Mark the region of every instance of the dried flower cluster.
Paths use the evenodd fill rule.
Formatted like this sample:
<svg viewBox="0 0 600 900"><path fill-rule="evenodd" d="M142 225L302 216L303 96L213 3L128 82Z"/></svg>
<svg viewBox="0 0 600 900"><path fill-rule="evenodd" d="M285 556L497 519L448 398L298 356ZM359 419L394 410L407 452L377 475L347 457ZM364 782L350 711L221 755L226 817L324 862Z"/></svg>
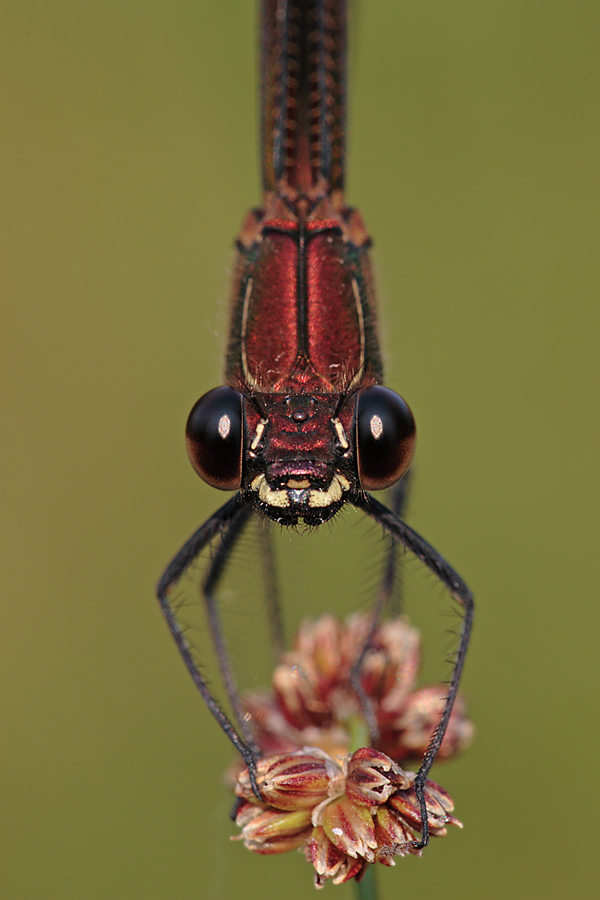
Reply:
<svg viewBox="0 0 600 900"><path fill-rule="evenodd" d="M415 774L405 772L384 754L371 748L364 748L338 762L318 749L306 748L295 753L277 755L261 760L258 765L257 783L265 802L259 802L253 792L247 769L239 775L236 792L243 801L237 813L236 822L242 829L241 837L249 849L262 854L277 853L303 847L306 856L315 868L315 884L319 888L329 879L338 884L362 875L368 863L379 862L389 866L394 865L394 856L421 852L414 845L422 824L413 784ZM446 824L461 825L451 814L453 807L451 799L437 784L427 781L425 792L430 833L437 836L446 835Z"/></svg>
<svg viewBox="0 0 600 900"><path fill-rule="evenodd" d="M337 884L362 876L368 863L394 864L394 856L420 852L416 844L423 825L414 787L415 773L404 771L397 763L420 758L426 750L444 705L444 685L414 688L420 663L420 633L400 618L381 624L370 637L371 619L357 614L343 624L328 614L315 621L302 623L293 649L273 672L273 694L249 696L244 702L256 728L256 739L263 755L255 774L262 800L254 794L247 769L238 772L235 790L241 801L235 818L245 845L256 853L273 854L301 847L314 868L317 888L330 879ZM361 730L366 736L363 709L351 681L351 669L368 639L369 648L361 668L360 687L371 704L380 734L376 749L368 746L350 753ZM444 836L447 824L461 825L451 814L453 806L450 796L430 780L424 786L430 835ZM464 703L458 698L438 758L451 756L470 742L473 729L464 714Z"/></svg>
<svg viewBox="0 0 600 900"><path fill-rule="evenodd" d="M357 613L343 623L331 615L325 615L314 621L304 621L297 633L294 650L285 655L274 671L272 696L252 695L246 699L246 706L257 729L256 740L265 755L295 750L306 745L321 747L332 755L344 755L350 751L350 723L363 716L363 710L350 680L351 670L369 636L371 617ZM425 752L444 707L447 686L438 683L417 689L415 685L421 658L420 633L401 617L382 623L373 633L361 670L361 688L373 707L380 736L375 746L397 762L419 761ZM445 759L464 749L471 741L474 726L465 717L464 703L459 695L437 758Z"/></svg>

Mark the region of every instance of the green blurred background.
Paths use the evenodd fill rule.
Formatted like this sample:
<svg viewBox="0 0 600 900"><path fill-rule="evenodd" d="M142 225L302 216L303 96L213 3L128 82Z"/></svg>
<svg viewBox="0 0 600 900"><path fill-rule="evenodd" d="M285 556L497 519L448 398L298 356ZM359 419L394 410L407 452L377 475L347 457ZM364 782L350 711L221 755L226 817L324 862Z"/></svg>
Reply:
<svg viewBox="0 0 600 900"><path fill-rule="evenodd" d="M0 5L2 120L3 389L2 788L1 900L312 897L311 872L298 854L265 860L230 842L229 797L219 779L230 748L196 696L153 600L154 579L179 544L224 499L196 479L182 449L182 426L195 398L220 381L231 245L246 208L258 202L255 8L253 2L6 0ZM597 890L598 605L598 435L597 364L600 119L600 3L544 0L363 0L353 16L348 200L360 208L374 237L388 384L401 391L419 413L418 475L410 521L451 559L476 592L479 609L463 685L479 732L472 750L436 774L454 796L465 828L381 875L383 897L592 898ZM325 893L350 898L351 888L327 888Z"/></svg>

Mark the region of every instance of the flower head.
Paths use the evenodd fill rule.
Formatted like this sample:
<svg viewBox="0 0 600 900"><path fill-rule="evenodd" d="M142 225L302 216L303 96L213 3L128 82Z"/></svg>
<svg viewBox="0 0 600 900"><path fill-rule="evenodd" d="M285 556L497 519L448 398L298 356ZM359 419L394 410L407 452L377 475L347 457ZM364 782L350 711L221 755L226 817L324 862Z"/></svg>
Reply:
<svg viewBox="0 0 600 900"><path fill-rule="evenodd" d="M404 771L386 755L371 748L363 748L337 762L319 749L305 748L298 752L278 755L260 760L255 778L264 801L254 795L247 768L239 774L235 792L243 801L237 813L236 822L241 829L241 838L249 849L262 854L278 853L301 847L315 870L315 885L320 888L328 879L337 884L361 876L367 865L378 862L388 866L395 865L394 856L421 853L415 844L423 826L414 784L415 774ZM425 789L429 828L431 835L444 836L448 824L461 825L451 814L453 807L451 798L436 784L427 781Z"/></svg>
<svg viewBox="0 0 600 900"><path fill-rule="evenodd" d="M329 614L314 621L304 621L300 627L293 650L285 655L274 671L271 695L255 694L245 697L245 705L257 729L256 740L264 754L286 752L304 746L319 746L335 757L350 750L350 723L363 716L363 710L351 680L352 667L369 637L372 622L369 616L356 614L343 623ZM421 649L419 632L401 617L382 623L371 636L360 674L360 687L371 703L379 732L376 747L398 762L419 761L423 756L440 718L444 706L447 689L442 683L416 689L416 681L420 665ZM473 726L466 717L464 703L459 695L437 758L447 758L464 749L472 740Z"/></svg>
<svg viewBox="0 0 600 900"><path fill-rule="evenodd" d="M235 819L245 845L256 853L271 854L301 848L314 869L317 888L329 880L338 883L361 877L369 864L395 865L395 857L422 853L418 845L423 826L415 785L416 773L402 769L398 762L423 757L444 707L446 691L442 684L415 688L420 661L420 634L403 619L394 619L373 629L370 617L355 614L343 624L330 615L302 623L293 650L284 656L274 673L272 694L247 696L243 701L256 729L256 741L263 754L253 774L261 799L257 797L247 768L237 770L235 790L240 802ZM453 803L446 791L429 780L424 787L429 835L444 836L448 824L461 825L452 815ZM465 717L463 701L458 697L438 756L445 759L464 747L472 736L472 725ZM376 745L350 752L357 744L357 733L367 735L363 708L350 673L368 641L360 674L360 690L369 701L380 734Z"/></svg>

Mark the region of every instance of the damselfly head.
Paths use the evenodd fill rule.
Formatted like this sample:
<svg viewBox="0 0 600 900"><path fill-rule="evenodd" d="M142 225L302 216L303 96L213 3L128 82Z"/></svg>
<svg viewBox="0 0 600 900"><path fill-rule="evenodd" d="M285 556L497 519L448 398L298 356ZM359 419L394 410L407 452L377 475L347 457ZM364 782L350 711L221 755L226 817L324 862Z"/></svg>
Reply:
<svg viewBox="0 0 600 900"><path fill-rule="evenodd" d="M301 520L310 525L317 525L333 517L358 490L383 490L399 480L407 471L413 456L416 433L414 419L408 405L393 391L378 385L370 385L341 400L339 394L264 394L247 397L229 386L217 387L201 397L193 407L186 425L186 443L189 457L196 472L209 484L223 490L243 490L270 519L293 526Z"/></svg>
<svg viewBox="0 0 600 900"><path fill-rule="evenodd" d="M259 403L262 412L258 413L250 400L245 406L248 441L243 479L244 488L250 491L262 511L272 519L286 525L295 525L301 520L308 525L318 525L333 517L346 500L349 492L356 487L356 472L352 440L354 401L339 411L340 397L336 394L262 394Z"/></svg>

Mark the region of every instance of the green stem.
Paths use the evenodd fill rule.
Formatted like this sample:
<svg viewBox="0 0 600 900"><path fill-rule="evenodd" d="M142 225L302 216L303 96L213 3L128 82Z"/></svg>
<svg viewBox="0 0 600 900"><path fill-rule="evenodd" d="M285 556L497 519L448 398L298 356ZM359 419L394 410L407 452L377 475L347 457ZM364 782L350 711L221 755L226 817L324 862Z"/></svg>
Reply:
<svg viewBox="0 0 600 900"><path fill-rule="evenodd" d="M358 900L377 900L377 887L375 875L375 865L368 865L364 875L360 882L354 882L355 886L355 894Z"/></svg>
<svg viewBox="0 0 600 900"><path fill-rule="evenodd" d="M349 748L349 752L353 753L360 749L369 745L369 735L367 726L361 716L352 716L344 723L350 735Z"/></svg>
<svg viewBox="0 0 600 900"><path fill-rule="evenodd" d="M369 746L369 737L368 730L363 718L359 716L353 716L346 723L350 736L349 750L351 753L363 747ZM377 900L378 896L374 865L367 865L363 876L360 882L354 881L354 889L357 900Z"/></svg>

